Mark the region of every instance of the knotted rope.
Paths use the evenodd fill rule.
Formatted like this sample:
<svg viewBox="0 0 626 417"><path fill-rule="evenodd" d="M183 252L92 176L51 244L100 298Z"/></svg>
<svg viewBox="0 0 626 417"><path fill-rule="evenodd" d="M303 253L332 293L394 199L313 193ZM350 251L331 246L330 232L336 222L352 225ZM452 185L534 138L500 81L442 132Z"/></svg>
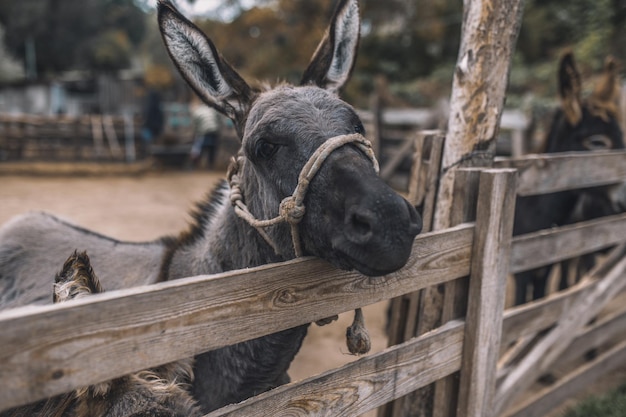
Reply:
<svg viewBox="0 0 626 417"><path fill-rule="evenodd" d="M250 212L244 202L241 187L240 169L244 160L243 154L231 159L227 174L230 187L230 200L236 214L257 230L262 237L273 249L277 255L282 256L277 245L263 228L283 222L287 222L290 226L293 246L296 257L302 257L303 253L298 226L304 215L306 210L303 202L310 183L321 167L323 163L333 151L347 144L352 143L365 153L372 162L377 174L380 170L370 142L363 135L356 134L342 135L333 137L324 142L311 156L300 172L297 185L292 195L285 198L280 203L278 216L267 220L259 220ZM348 347L352 354L363 354L368 352L370 347L369 336L363 322L363 317L360 307L355 312L355 318L353 324L347 329ZM337 316L332 318L320 320L316 323L320 325L329 323L337 318Z"/></svg>

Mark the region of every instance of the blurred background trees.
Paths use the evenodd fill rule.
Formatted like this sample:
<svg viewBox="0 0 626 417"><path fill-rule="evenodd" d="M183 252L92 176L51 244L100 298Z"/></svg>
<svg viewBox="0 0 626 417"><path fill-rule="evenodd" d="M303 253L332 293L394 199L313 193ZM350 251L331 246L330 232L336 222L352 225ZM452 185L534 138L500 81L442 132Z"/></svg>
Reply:
<svg viewBox="0 0 626 417"><path fill-rule="evenodd" d="M161 42L154 14L154 0L0 0L0 81L22 76L33 78L53 77L66 71L77 70L99 73L131 69L143 72L145 79L154 85L165 87L175 82L177 78ZM355 76L346 93L356 105L366 105L368 95L374 87L374 75L385 75L390 91L406 102L415 105L432 105L435 99L448 96L460 37L463 2L447 0L362 0L363 34ZM210 35L228 60L247 77L276 82L277 78L297 82L320 38L336 0L224 0L211 13L193 17L197 24ZM547 96L554 95L557 57L565 48L573 48L583 71L597 70L608 53L615 55L623 64L626 59L626 0L528 0L512 73L510 91L513 96L531 92ZM204 1L178 0L187 9Z"/></svg>
<svg viewBox="0 0 626 417"><path fill-rule="evenodd" d="M27 70L40 76L71 70L111 71L130 67L132 58L137 47L145 36L145 12L132 0L0 0L0 22L5 28L5 41L8 51L25 63Z"/></svg>

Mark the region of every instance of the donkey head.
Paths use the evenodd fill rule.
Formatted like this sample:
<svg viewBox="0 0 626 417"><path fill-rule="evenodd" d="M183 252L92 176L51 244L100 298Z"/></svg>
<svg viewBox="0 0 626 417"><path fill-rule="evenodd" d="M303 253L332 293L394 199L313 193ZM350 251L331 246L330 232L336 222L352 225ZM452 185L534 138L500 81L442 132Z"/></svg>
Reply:
<svg viewBox="0 0 626 417"><path fill-rule="evenodd" d="M576 66L573 54L569 51L561 59L559 70L559 90L562 107L556 114L548 138L547 152L588 151L619 149L625 149L624 137L619 124L619 78L617 64L612 57L607 57L602 74L590 97L584 102L581 97L581 78ZM569 221L579 221L626 211L626 183L617 185L588 189L581 193L576 209Z"/></svg>
<svg viewBox="0 0 626 417"><path fill-rule="evenodd" d="M616 62L610 56L606 60L603 73L591 96L586 102L581 99L581 78L576 66L573 55L570 51L561 58L558 77L559 91L562 107L556 114L548 137L547 152L556 152L598 150L624 149L624 141L618 120L619 114L617 105L619 96L618 75Z"/></svg>
<svg viewBox="0 0 626 417"><path fill-rule="evenodd" d="M265 91L254 91L224 59L210 40L167 1L159 2L159 23L166 46L172 59L193 90L208 104L232 119L237 129L241 144L240 156L243 162L240 171L243 198L251 212L260 220L276 217L280 202L295 191L301 169L320 145L335 136L363 132L363 126L353 108L338 97L337 92L348 80L354 64L358 44L360 23L357 0L340 0L325 36L319 45L298 86L283 84ZM344 269L356 269L368 275L381 275L402 267L407 261L415 235L421 230L421 220L415 209L388 187L377 175L370 159L356 146L349 144L341 147L331 153L310 183L304 202L306 212L299 226L304 253L321 257ZM283 254L294 254L287 225L279 225L267 230Z"/></svg>

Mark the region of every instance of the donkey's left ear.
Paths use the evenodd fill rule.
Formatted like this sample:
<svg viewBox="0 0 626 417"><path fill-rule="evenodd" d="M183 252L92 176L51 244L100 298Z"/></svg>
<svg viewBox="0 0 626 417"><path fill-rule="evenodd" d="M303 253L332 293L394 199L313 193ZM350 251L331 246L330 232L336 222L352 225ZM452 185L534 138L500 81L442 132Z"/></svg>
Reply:
<svg viewBox="0 0 626 417"><path fill-rule="evenodd" d="M301 80L301 85L312 84L336 93L348 80L353 69L356 58L359 40L360 28L358 0L340 0L329 27L326 32Z"/></svg>
<svg viewBox="0 0 626 417"><path fill-rule="evenodd" d="M201 30L179 13L169 0L158 0L158 18L160 30L166 47L171 58L186 81L203 101L232 119L237 127L241 123L255 94L253 91L238 73L225 61L212 42Z"/></svg>
<svg viewBox="0 0 626 417"><path fill-rule="evenodd" d="M576 126L582 119L581 78L574 60L573 52L569 51L562 56L559 64L558 83L559 93L561 100L561 105L565 116L568 122L572 126Z"/></svg>

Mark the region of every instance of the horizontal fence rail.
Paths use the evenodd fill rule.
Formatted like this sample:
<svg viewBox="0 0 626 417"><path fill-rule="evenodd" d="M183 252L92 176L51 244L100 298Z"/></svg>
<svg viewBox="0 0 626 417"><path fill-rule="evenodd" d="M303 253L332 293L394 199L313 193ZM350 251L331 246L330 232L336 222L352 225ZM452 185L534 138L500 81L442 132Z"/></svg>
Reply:
<svg viewBox="0 0 626 417"><path fill-rule="evenodd" d="M603 351L597 357L578 366L560 378L555 384L546 387L517 404L505 413L503 417L541 416L546 414L558 404L590 385L596 379L613 369L622 365L626 359L626 342L622 339L626 331L626 306L612 304L611 311L601 316L594 322L589 324L577 334L567 349L552 366L557 369L580 358L592 349L603 347ZM536 327L535 332L555 325L576 299L584 299L600 284L600 280L584 280L574 287L547 299L541 300L510 310L506 312L503 344L517 339L516 330L523 329L528 331L543 318L542 328ZM499 377L503 378L512 370L511 368L501 370ZM525 320L529 320L530 326L521 325ZM530 318L527 313L536 313Z"/></svg>
<svg viewBox="0 0 626 417"><path fill-rule="evenodd" d="M513 238L513 247L509 273L515 273L554 263L588 253L597 251L624 241L626 237L626 213L592 220L521 235Z"/></svg>
<svg viewBox="0 0 626 417"><path fill-rule="evenodd" d="M192 277L154 285L110 292L51 306L31 306L0 312L0 364L0 377L4 387L0 392L0 409L16 406L196 354L314 321L359 307L467 275L469 271L474 225L466 224L452 229L420 236L415 241L412 254L405 269L384 277L368 278L356 273L341 271L318 259L299 259L278 264L208 276Z"/></svg>
<svg viewBox="0 0 626 417"><path fill-rule="evenodd" d="M533 302L504 311L500 358L496 407L501 417L524 417L545 415L562 401L588 386L597 378L624 361L626 346L622 336L626 330L626 307L601 318L595 323L585 326L585 321L571 322L577 313L582 317L589 313L585 300L590 297L600 297L593 309L598 311L614 297L599 295L608 278L601 275L582 281L570 288ZM528 196L621 183L626 180L626 151L616 151L529 155L519 158L496 158L493 166L518 168L517 196ZM549 265L626 242L626 213L520 235L513 238L509 274ZM537 373L566 365L570 370L554 384L526 397L509 408L508 404L531 384ZM590 350L609 344L608 349L591 362L575 366L573 362ZM554 350L562 353L547 360L542 352ZM564 335L564 323L573 328L580 327ZM613 275L612 280L621 278Z"/></svg>
<svg viewBox="0 0 626 417"><path fill-rule="evenodd" d="M536 334L555 325L573 303L577 299L583 298L594 290L599 281L595 280L585 280L574 286L554 294L549 297L541 299L505 310L501 345L505 348L518 339ZM596 331L592 340L587 341L587 343L602 344L603 337ZM605 320L600 320L591 327L594 328L605 328ZM560 360L564 358L569 358L571 353L578 351L578 347L573 347L572 352L568 351Z"/></svg>
<svg viewBox="0 0 626 417"><path fill-rule="evenodd" d="M273 390L238 404L227 406L208 415L205 417L230 417L314 415L340 417L352 417L361 414L427 385L460 369L465 326L462 321L454 321L422 336L389 348L382 352L362 358L343 367L297 383L279 387Z"/></svg>
<svg viewBox="0 0 626 417"><path fill-rule="evenodd" d="M529 155L519 158L495 158L494 167L499 168L518 168L519 175L517 192L522 196L541 194L574 189L605 185L623 181L626 179L626 151L600 151L596 152L576 152L556 154L543 154Z"/></svg>
<svg viewBox="0 0 626 417"><path fill-rule="evenodd" d="M626 362L626 340L618 345L613 347L599 355L596 359L582 365L566 377L556 382L554 386L549 387L531 397L526 401L511 409L504 413L501 417L515 417L544 416L550 411L554 409L555 405L560 404L564 401L590 385L597 379L611 370L621 366Z"/></svg>

